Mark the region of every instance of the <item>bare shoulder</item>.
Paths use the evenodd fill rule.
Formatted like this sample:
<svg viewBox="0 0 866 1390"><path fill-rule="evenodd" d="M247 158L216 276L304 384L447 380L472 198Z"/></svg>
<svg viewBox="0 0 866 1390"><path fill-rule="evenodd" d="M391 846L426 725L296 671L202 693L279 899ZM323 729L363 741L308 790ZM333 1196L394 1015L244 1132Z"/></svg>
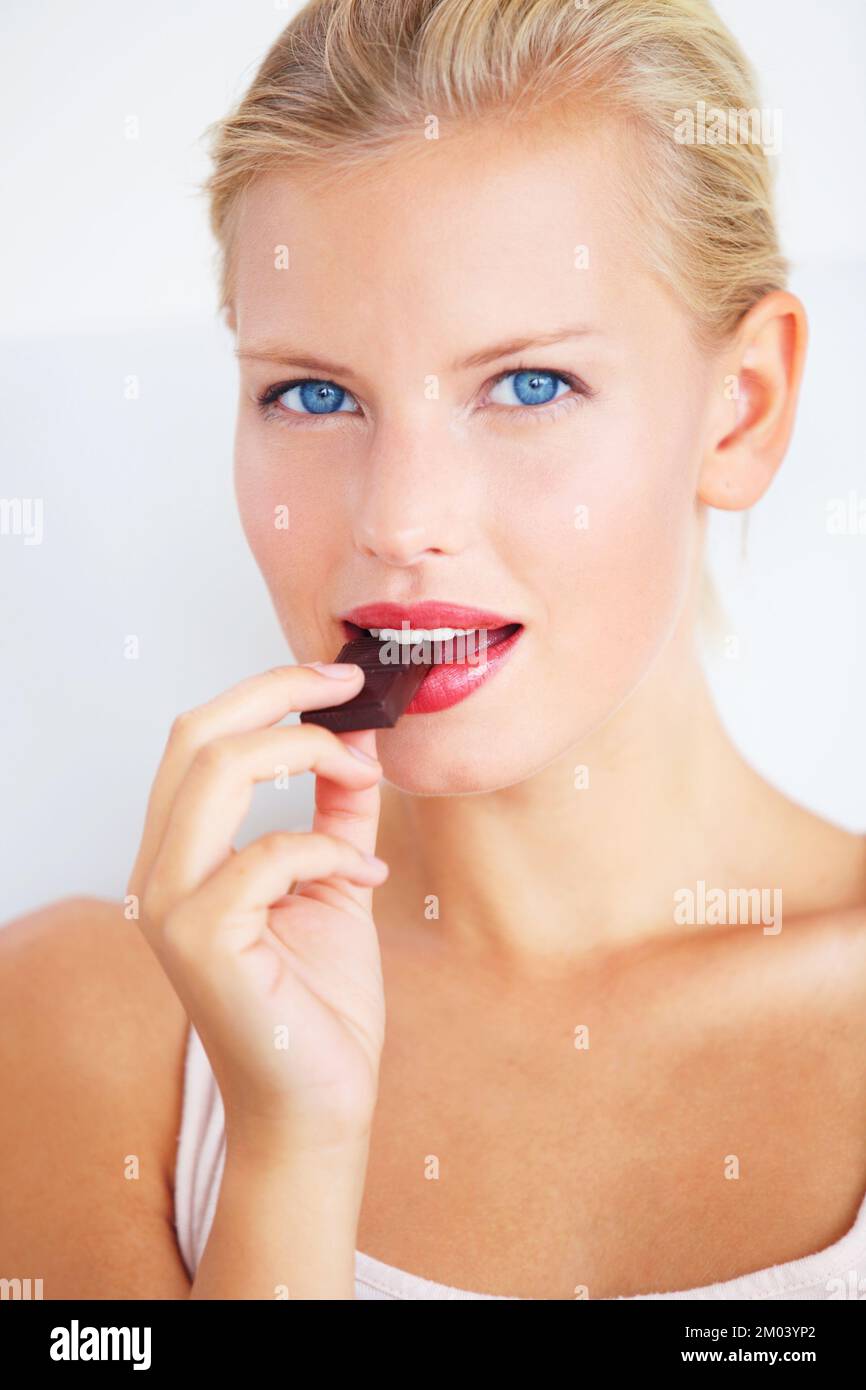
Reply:
<svg viewBox="0 0 866 1390"><path fill-rule="evenodd" d="M182 1096L183 1062L188 1026L186 1013L136 922L125 919L122 903L74 896L22 915L0 929L0 1109L13 1118L0 1135L0 1190L15 1197L0 1207L5 1262L21 1267L0 1271L6 1277L43 1277L45 1297L120 1298L185 1296L188 1285L173 1234L173 1175Z"/></svg>
<svg viewBox="0 0 866 1390"><path fill-rule="evenodd" d="M61 1057L82 1075L104 1083L146 1082L148 1094L175 1090L187 1026L186 1012L136 922L125 918L121 903L95 898L77 897L60 900L16 919L0 928L0 986L6 1018L14 1017L18 1043L26 1038L30 1055L42 1054L55 1065ZM147 1095L137 1094L136 1106L147 1106Z"/></svg>
<svg viewBox="0 0 866 1390"><path fill-rule="evenodd" d="M866 1040L866 904L844 909L831 909L814 913L786 924L788 945L792 955L796 953L809 989L817 1005L835 1003L838 1007L838 1017L847 1019L855 1036ZM863 1053L864 1079L866 1079L866 1052Z"/></svg>
<svg viewBox="0 0 866 1390"><path fill-rule="evenodd" d="M813 1007L838 1029L840 1040L847 1037L852 1043L852 1064L862 1083L866 1096L866 904L843 909L831 909L794 920L790 925L789 944L798 955Z"/></svg>
<svg viewBox="0 0 866 1390"><path fill-rule="evenodd" d="M782 918L781 914L708 930L702 954L712 970L726 957L735 973L722 978L722 988L741 997L746 1008L761 1005L760 1014L770 1020L778 1009L779 1017L819 1014L866 1045L866 904L844 908L830 908ZM864 1055L864 1082L866 1078L866 1051Z"/></svg>
<svg viewBox="0 0 866 1390"><path fill-rule="evenodd" d="M652 942L636 955L647 1014L659 1028L671 1007L672 988L689 1000L683 1016L694 1038L715 1038L733 1032L744 1048L754 1044L758 1055L772 1048L786 1062L799 1086L810 1069L816 1074L823 1059L830 1085L847 1097L854 1119L866 1141L866 894L854 879L844 885L846 901L830 891L811 901L777 889L721 890L711 918L708 905L699 925L665 937L658 947Z"/></svg>
<svg viewBox="0 0 866 1390"><path fill-rule="evenodd" d="M738 878L746 887L726 890L721 896L721 925L700 932L696 939L701 957L707 959L714 988L724 979L750 1009L759 1005L762 1017L808 1016L817 1013L849 1035L853 1043L866 1038L866 835L849 831L774 793L784 812L766 819L763 836L755 835L756 858ZM729 960L733 974L718 971L724 956Z"/></svg>
<svg viewBox="0 0 866 1390"><path fill-rule="evenodd" d="M819 910L786 920L777 937L753 935L741 961L754 967L749 988L751 1003L740 1017L746 1055L752 1058L755 1075L760 1067L776 1097L765 1100L767 1114L775 1113L776 1152L801 1155L801 1165L790 1168L801 1196L811 1190L815 1212L835 1213L835 1228L826 1227L825 1242L849 1232L866 1197L866 904ZM791 1209L796 1209L797 1192L790 1192ZM813 1240L822 1234L816 1226Z"/></svg>

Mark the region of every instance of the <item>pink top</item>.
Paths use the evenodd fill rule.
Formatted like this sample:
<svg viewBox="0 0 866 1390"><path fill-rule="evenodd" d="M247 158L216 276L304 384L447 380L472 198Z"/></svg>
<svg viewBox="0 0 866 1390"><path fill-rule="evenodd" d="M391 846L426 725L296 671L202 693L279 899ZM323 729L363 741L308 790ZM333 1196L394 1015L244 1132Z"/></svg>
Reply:
<svg viewBox="0 0 866 1390"><path fill-rule="evenodd" d="M182 1118L177 1150L175 1188L175 1225L180 1250L191 1280L204 1250L215 1210L225 1157L224 1113L221 1096L203 1045L195 1029L190 1027L186 1052ZM635 1295L632 1299L784 1299L827 1300L866 1298L866 1194L852 1228L836 1242L816 1254L703 1287L680 1291ZM356 1298L419 1300L448 1299L497 1299L505 1297L449 1287L388 1265L360 1251L356 1252Z"/></svg>

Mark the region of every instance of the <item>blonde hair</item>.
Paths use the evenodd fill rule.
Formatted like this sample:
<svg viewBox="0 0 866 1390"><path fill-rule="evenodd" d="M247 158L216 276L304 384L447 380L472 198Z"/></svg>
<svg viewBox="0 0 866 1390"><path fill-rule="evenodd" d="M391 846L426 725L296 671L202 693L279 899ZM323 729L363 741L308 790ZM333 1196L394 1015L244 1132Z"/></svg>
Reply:
<svg viewBox="0 0 866 1390"><path fill-rule="evenodd" d="M689 312L698 338L711 343L730 334L743 314L765 294L786 284L787 264L780 252L773 211L771 166L762 146L745 138L716 143L681 143L674 133L678 120L703 100L708 110L756 111L758 90L748 60L707 0L376 0L310 0L275 40L244 96L227 116L208 127L213 172L203 185L218 249L221 310L231 303L234 235L244 190L258 174L282 168L325 179L388 159L397 149L420 145L433 115L447 134L485 118L523 123L535 113L555 108L619 114L642 142L645 159L629 165L629 182L640 218L642 245L650 268L666 279Z"/></svg>

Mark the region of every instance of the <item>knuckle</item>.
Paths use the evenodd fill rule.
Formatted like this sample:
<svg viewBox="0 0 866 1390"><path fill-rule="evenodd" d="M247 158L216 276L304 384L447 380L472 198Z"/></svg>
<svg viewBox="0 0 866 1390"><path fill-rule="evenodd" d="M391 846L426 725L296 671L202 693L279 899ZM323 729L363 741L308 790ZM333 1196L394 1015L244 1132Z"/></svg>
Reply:
<svg viewBox="0 0 866 1390"><path fill-rule="evenodd" d="M274 857L286 853L292 845L297 841L292 832L284 831L271 831L260 837L256 844L259 851L264 857Z"/></svg>
<svg viewBox="0 0 866 1390"><path fill-rule="evenodd" d="M194 709L180 712L174 719L170 728L168 742L170 746L184 746L194 740L194 734L198 721L198 711Z"/></svg>
<svg viewBox="0 0 866 1390"><path fill-rule="evenodd" d="M226 740L216 739L202 744L196 750L193 761L198 769L208 774L219 774L226 768L230 761L230 753Z"/></svg>

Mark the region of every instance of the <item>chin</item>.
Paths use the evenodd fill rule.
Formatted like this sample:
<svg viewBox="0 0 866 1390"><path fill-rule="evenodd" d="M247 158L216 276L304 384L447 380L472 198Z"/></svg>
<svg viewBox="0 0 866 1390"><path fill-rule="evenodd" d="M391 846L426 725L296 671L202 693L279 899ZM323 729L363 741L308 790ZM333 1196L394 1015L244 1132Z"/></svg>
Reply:
<svg viewBox="0 0 866 1390"><path fill-rule="evenodd" d="M383 767L383 781L403 792L419 796L450 796L492 793L518 784L530 778L563 751L531 746L528 740L515 747L513 727L500 738L491 733L489 724L459 735L432 737L428 720L440 717L413 716L411 722L429 726L415 733L412 727L404 729L403 723L395 730L379 730L377 742L378 755Z"/></svg>
<svg viewBox="0 0 866 1390"><path fill-rule="evenodd" d="M398 759L396 766L392 766L392 760L380 755L384 768L383 781L405 793L417 796L453 796L491 793L522 780L529 773L520 773L503 777L501 769L498 776L491 771L486 775L478 768L462 764L453 768L443 767L441 763L428 769L414 765L401 766Z"/></svg>

